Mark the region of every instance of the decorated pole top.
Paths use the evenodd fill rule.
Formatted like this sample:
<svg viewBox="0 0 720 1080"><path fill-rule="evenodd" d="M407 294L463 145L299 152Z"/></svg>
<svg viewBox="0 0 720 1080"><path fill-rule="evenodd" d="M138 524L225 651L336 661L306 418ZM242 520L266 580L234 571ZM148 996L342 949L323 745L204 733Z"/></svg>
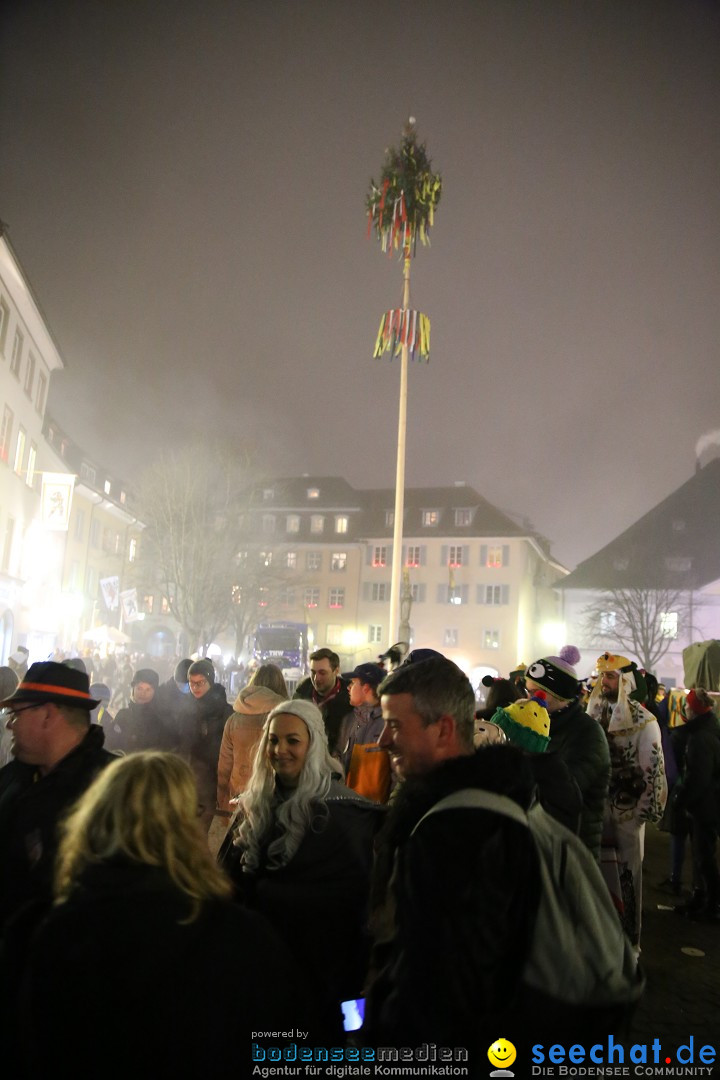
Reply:
<svg viewBox="0 0 720 1080"><path fill-rule="evenodd" d="M418 144L414 117L410 117L404 129L400 146L387 149L379 184L372 179L366 201L368 217L368 235L374 230L384 252L391 256L394 251L401 252L406 259L415 254L418 236L423 245L429 245L429 231L434 222L434 213L440 201L442 182L440 174L433 173L424 143Z"/></svg>

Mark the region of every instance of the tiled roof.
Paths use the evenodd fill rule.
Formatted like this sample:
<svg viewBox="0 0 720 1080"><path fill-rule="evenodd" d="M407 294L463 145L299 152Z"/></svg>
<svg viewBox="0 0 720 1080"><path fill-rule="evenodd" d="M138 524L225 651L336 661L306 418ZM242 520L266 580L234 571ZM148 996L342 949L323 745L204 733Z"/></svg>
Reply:
<svg viewBox="0 0 720 1080"><path fill-rule="evenodd" d="M559 583L563 588L620 589L624 587L696 589L720 578L720 458L715 458L694 474L691 478L618 537L580 565Z"/></svg>

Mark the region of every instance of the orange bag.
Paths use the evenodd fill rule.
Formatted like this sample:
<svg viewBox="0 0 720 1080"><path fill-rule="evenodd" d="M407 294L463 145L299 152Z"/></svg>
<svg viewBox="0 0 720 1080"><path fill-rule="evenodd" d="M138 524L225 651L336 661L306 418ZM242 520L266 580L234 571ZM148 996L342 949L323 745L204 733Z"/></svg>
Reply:
<svg viewBox="0 0 720 1080"><path fill-rule="evenodd" d="M356 744L353 748L352 756L346 782L348 787L374 801L385 804L388 800L391 784L391 769L388 751L374 743Z"/></svg>

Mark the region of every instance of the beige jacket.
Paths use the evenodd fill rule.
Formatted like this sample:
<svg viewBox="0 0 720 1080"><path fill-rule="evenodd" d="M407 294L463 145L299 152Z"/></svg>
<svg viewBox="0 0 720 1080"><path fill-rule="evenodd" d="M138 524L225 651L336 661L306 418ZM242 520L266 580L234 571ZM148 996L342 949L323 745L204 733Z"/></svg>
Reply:
<svg viewBox="0 0 720 1080"><path fill-rule="evenodd" d="M244 790L250 778L256 748L260 738L264 722L269 712L285 699L267 687L248 685L240 691L233 707L234 711L225 723L218 762L217 807L222 811L231 811L230 800Z"/></svg>

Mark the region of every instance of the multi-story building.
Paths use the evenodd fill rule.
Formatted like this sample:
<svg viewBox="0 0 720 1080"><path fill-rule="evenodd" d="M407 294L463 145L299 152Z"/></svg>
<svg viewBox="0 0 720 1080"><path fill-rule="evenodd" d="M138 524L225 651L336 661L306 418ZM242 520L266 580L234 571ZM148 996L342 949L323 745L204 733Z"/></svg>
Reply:
<svg viewBox="0 0 720 1080"><path fill-rule="evenodd" d="M49 532L43 524L41 509L41 473L45 465L45 447L42 431L51 373L63 367L63 361L37 300L9 240L0 227L0 662L5 663L10 652L19 644L34 646L44 641L42 634L44 594L57 578L61 546L59 534Z"/></svg>
<svg viewBox="0 0 720 1080"><path fill-rule="evenodd" d="M683 650L692 643L720 637L720 444L709 442L703 455L698 454L696 473L629 528L580 565L560 583L569 638L579 646L588 659L587 675L596 659L606 649L622 653L648 667L668 686L683 686Z"/></svg>
<svg viewBox="0 0 720 1080"><path fill-rule="evenodd" d="M567 572L551 556L545 541L514 522L465 483L445 487L408 489L405 494L402 559L411 631L411 645L435 648L477 675L510 671L520 659L529 661L558 642L559 604L555 583ZM255 559L268 568L267 594L258 621L290 620L306 622L315 645L330 645L350 664L374 658L394 642L395 632L388 626L395 494L390 490L357 490L339 477L304 477L270 481L259 489L252 509L251 543L244 557Z"/></svg>

